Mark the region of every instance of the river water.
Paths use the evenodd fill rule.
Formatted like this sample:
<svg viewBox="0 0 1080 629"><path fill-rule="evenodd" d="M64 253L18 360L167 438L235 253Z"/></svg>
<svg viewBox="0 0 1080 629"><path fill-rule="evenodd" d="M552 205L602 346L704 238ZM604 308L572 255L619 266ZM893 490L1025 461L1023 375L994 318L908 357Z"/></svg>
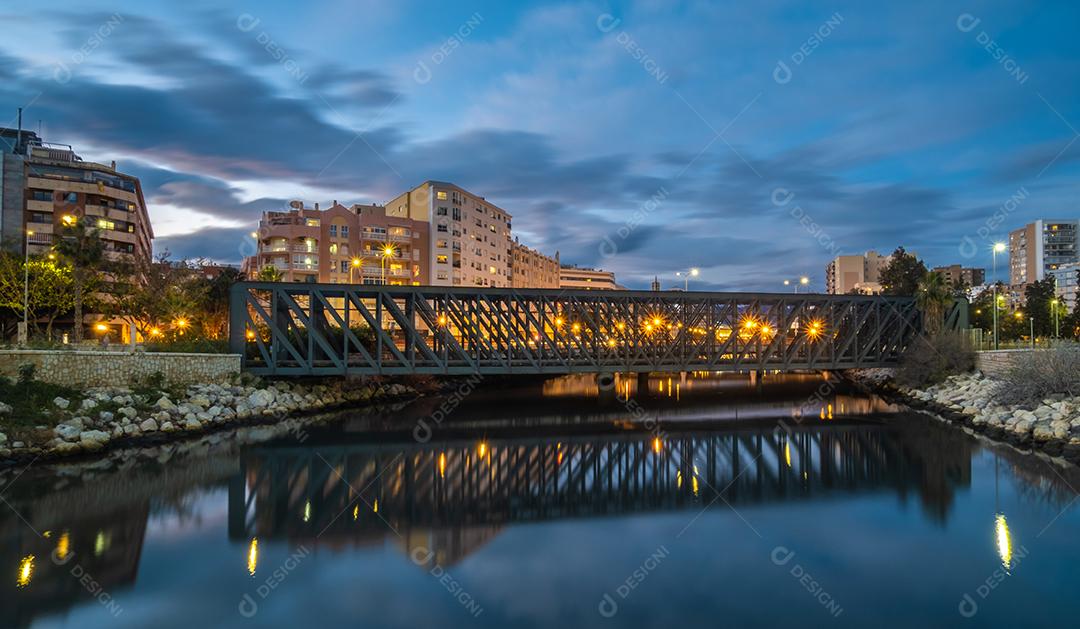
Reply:
<svg viewBox="0 0 1080 629"><path fill-rule="evenodd" d="M645 393L622 379L601 391L588 375L532 382L460 382L453 394L378 413L344 413L341 422L244 444L220 436L81 464L7 471L0 479L0 625L15 627L540 627L1061 626L1080 616L1080 517L1076 503L1080 479L1074 470L978 440L954 428L845 389L819 375L767 376L759 383L740 376L653 376Z"/></svg>

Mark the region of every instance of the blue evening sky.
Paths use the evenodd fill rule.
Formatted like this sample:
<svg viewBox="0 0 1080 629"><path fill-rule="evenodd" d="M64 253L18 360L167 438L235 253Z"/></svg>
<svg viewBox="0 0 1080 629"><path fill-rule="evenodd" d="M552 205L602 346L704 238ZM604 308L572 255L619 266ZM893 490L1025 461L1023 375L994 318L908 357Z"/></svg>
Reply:
<svg viewBox="0 0 1080 629"><path fill-rule="evenodd" d="M0 6L0 125L13 126L16 107L24 106L24 124L53 142L72 144L88 159L110 162L142 178L160 250L235 263L252 248L247 236L263 211L285 208L288 202L383 202L427 179L451 180L510 211L520 240L569 262L612 269L626 286L645 287L655 274L671 286L679 269L701 267L696 288L783 290L782 279L808 275L821 291L825 264L833 255L906 246L932 264L990 265L989 243L1031 219L1079 217L1077 186L1080 128L1080 4L1073 2L725 2L435 2L431 1L77 2L41 0Z"/></svg>

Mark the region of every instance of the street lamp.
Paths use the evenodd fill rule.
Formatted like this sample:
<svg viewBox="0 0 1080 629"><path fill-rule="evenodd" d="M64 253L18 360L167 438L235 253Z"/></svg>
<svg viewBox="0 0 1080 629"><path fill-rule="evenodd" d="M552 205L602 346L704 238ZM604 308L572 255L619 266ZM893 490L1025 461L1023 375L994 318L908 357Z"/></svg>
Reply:
<svg viewBox="0 0 1080 629"><path fill-rule="evenodd" d="M682 276L684 279L684 292L688 291L688 285L689 277L693 276L695 277L699 275L699 268L692 268L684 272L676 272L676 276Z"/></svg>
<svg viewBox="0 0 1080 629"><path fill-rule="evenodd" d="M1058 299L1054 298L1051 303L1053 310L1053 314L1055 329L1055 339L1059 339L1059 316Z"/></svg>
<svg viewBox="0 0 1080 629"><path fill-rule="evenodd" d="M808 286L810 281L808 277L804 276L799 279L799 284L803 286ZM798 291L798 287L796 287L796 292Z"/></svg>
<svg viewBox="0 0 1080 629"><path fill-rule="evenodd" d="M350 272L350 282L355 284L354 273L357 268L361 267L362 263L362 259L357 257L351 259Z"/></svg>
<svg viewBox="0 0 1080 629"><path fill-rule="evenodd" d="M1007 246L1002 242L996 242L992 248L992 269L993 309L993 341L995 350L999 349L998 332L998 310L997 289L996 266L996 254L1007 251Z"/></svg>
<svg viewBox="0 0 1080 629"><path fill-rule="evenodd" d="M386 272L386 262L387 258L394 256L396 252L392 244L386 244L382 250L381 255L381 282L384 286L386 284L386 280L385 276Z"/></svg>
<svg viewBox="0 0 1080 629"><path fill-rule="evenodd" d="M34 232L28 229L26 232L26 237L24 251L24 308L21 339L24 345L28 338L28 262L30 239Z"/></svg>

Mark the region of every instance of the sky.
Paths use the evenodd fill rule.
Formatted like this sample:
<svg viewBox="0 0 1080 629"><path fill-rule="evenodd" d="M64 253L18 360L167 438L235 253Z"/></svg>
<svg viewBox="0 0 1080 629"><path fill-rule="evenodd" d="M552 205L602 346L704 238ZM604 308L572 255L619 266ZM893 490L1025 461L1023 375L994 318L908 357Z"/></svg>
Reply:
<svg viewBox="0 0 1080 629"><path fill-rule="evenodd" d="M699 267L691 289L783 291L783 281L809 276L812 289L824 291L824 267L834 256L907 247L931 265L991 266L991 244L1036 218L1079 218L1077 173L1080 168L1080 3L1064 1L939 2L691 2L644 0L623 2L387 1L119 2L37 0L31 3L0 2L0 126L14 126L17 107L24 107L24 126L91 159L140 177L153 223L156 251L235 264L255 249L250 235L263 211L287 209L288 201L382 203L428 179L452 181L511 212L514 236L568 263L614 270L620 284L643 289L657 276L665 287L683 283L675 274Z"/></svg>

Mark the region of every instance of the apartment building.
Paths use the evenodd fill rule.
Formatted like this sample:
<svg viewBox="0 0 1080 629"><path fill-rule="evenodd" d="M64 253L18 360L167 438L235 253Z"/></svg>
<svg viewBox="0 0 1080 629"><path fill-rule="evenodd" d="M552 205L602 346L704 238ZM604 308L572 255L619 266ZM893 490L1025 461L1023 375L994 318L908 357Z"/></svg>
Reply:
<svg viewBox="0 0 1080 629"><path fill-rule="evenodd" d="M1055 269L1050 271L1050 276L1055 279L1055 294L1071 312L1075 309L1077 304L1078 288L1080 285L1080 262L1073 262L1071 263L1061 264Z"/></svg>
<svg viewBox="0 0 1080 629"><path fill-rule="evenodd" d="M614 273L598 269L568 265L560 267L560 279L559 284L560 288L592 290L622 290L623 288L616 283Z"/></svg>
<svg viewBox="0 0 1080 629"><path fill-rule="evenodd" d="M979 286L985 283L985 269L979 268L964 268L958 264L952 264L954 265L935 267L932 271L941 275L947 284L951 286L961 283L968 288L972 287Z"/></svg>
<svg viewBox="0 0 1080 629"><path fill-rule="evenodd" d="M881 273L891 260L891 255L883 256L871 250L862 255L844 255L838 256L826 266L826 289L828 294L848 294L856 292L867 294L879 294L883 291L880 279Z"/></svg>
<svg viewBox="0 0 1080 629"><path fill-rule="evenodd" d="M27 247L30 254L39 254L50 250L55 235L63 225L85 217L98 229L108 256L115 259L132 258L141 263L150 263L153 234L139 178L117 171L115 161L108 165L84 161L71 146L43 142L35 133L0 128L0 147L5 151L0 165L2 188L0 195L0 231L5 242L23 252Z"/></svg>
<svg viewBox="0 0 1080 629"><path fill-rule="evenodd" d="M511 263L512 259L511 214L482 197L471 193L451 183L429 180L386 203L387 215L430 224L431 234L428 247L428 256L431 261L430 284L440 286L507 287L512 285Z"/></svg>
<svg viewBox="0 0 1080 629"><path fill-rule="evenodd" d="M560 268L559 255L558 251L553 258L545 255L520 243L516 238L511 246L511 262L512 286L516 288L560 288Z"/></svg>
<svg viewBox="0 0 1080 629"><path fill-rule="evenodd" d="M330 208L320 209L317 203L311 208L306 208L301 201L292 201L290 211L264 211L256 236L258 243L257 253L245 260L243 270L251 278L266 266L273 266L281 275L283 281L300 282L417 285L429 283L429 225L425 222L389 215L384 206L356 204L348 208L334 200Z"/></svg>
<svg viewBox="0 0 1080 629"><path fill-rule="evenodd" d="M1053 271L1063 265L1080 261L1077 238L1080 231L1080 221L1041 219L1009 233L1009 257L1010 283L1015 285L1026 284L1044 279Z"/></svg>

